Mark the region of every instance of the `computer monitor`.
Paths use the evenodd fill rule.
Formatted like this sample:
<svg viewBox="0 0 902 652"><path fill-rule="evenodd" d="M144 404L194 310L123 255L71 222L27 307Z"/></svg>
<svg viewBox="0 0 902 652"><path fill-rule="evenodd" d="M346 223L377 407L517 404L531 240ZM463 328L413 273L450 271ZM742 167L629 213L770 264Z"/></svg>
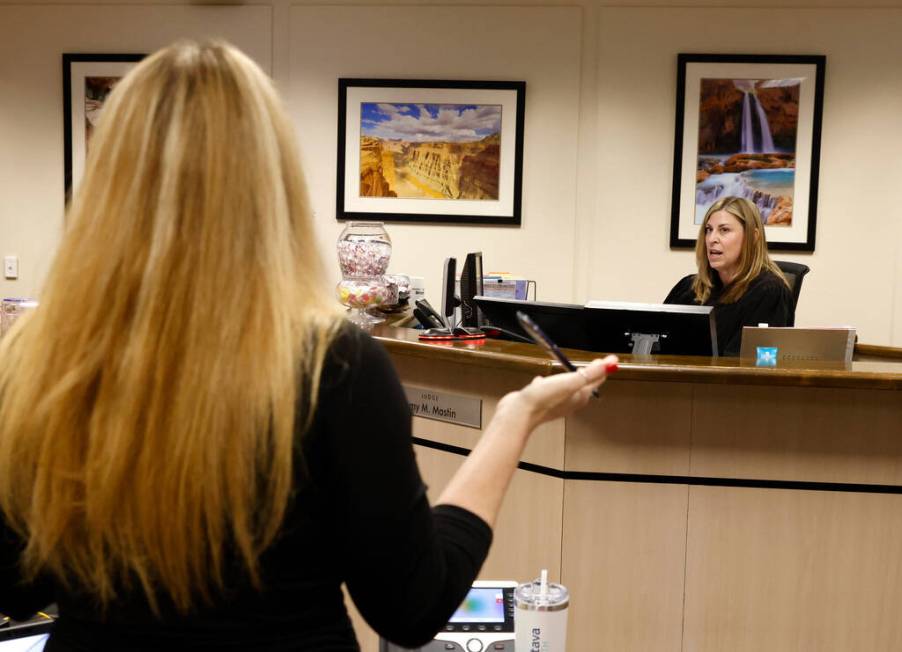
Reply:
<svg viewBox="0 0 902 652"><path fill-rule="evenodd" d="M445 321L445 327L451 329L455 326L454 321L454 316L455 308L461 303L455 292L456 274L456 258L450 257L445 259L443 271L442 290L441 315Z"/></svg>
<svg viewBox="0 0 902 652"><path fill-rule="evenodd" d="M482 324L479 309L474 300L475 295L483 295L483 268L481 251L467 254L461 274L460 285L461 319L463 327L478 327Z"/></svg>
<svg viewBox="0 0 902 652"><path fill-rule="evenodd" d="M596 352L617 353L717 356L716 324L711 307L667 304L651 304L592 301L585 306L477 296L475 301L482 311L488 324L531 342L515 316L518 309L529 315L558 346Z"/></svg>
<svg viewBox="0 0 902 652"><path fill-rule="evenodd" d="M521 311L531 317L546 334L560 347L591 350L592 342L586 327L585 308L579 305L531 301L483 296L475 296L474 301L481 310L488 325L492 325L525 341L532 342L528 335L521 327L516 317L516 312Z"/></svg>
<svg viewBox="0 0 902 652"><path fill-rule="evenodd" d="M651 304L605 301L590 301L586 306L586 323L592 342L591 350L615 353L685 355L718 356L715 319L710 306L679 305L673 304Z"/></svg>

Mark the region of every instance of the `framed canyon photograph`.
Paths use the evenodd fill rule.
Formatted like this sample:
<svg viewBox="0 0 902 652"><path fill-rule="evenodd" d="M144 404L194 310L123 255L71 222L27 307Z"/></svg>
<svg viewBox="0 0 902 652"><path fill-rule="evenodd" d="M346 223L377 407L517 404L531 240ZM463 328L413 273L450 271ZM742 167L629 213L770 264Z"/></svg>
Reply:
<svg viewBox="0 0 902 652"><path fill-rule="evenodd" d="M407 80L339 78L337 201L337 220L374 220L396 222L426 222L520 226L521 208L525 82Z"/></svg>
<svg viewBox="0 0 902 652"><path fill-rule="evenodd" d="M102 112L104 102L116 83L139 61L144 58L145 54L97 54L63 53L64 142L64 174L66 202L68 203L72 190L80 182L92 134Z"/></svg>
<svg viewBox="0 0 902 652"><path fill-rule="evenodd" d="M694 246L707 209L722 196L742 196L754 202L762 213L769 250L815 251L818 176L825 68L825 56L678 54L676 118L670 244L674 248Z"/></svg>

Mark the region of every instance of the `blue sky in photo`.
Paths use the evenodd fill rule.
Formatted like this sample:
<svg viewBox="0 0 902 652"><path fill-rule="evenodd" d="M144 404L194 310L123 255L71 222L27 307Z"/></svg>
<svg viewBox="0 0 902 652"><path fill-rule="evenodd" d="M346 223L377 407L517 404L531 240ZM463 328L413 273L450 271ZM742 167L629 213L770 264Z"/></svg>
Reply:
<svg viewBox="0 0 902 652"><path fill-rule="evenodd" d="M495 133L499 133L501 128L501 105L401 103L360 103L360 126L362 135L390 140L421 142L437 141L454 142L476 141Z"/></svg>

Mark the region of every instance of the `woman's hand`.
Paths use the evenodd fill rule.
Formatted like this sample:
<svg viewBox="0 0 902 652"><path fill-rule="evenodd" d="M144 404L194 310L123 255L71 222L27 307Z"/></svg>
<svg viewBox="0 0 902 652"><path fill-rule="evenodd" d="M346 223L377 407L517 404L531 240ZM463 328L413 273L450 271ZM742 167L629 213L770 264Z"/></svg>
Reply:
<svg viewBox="0 0 902 652"><path fill-rule="evenodd" d="M522 389L504 396L498 406L499 411L514 411L528 418L529 430L547 421L566 416L586 405L593 391L603 383L609 374L617 370L617 356L610 355L602 359L597 359L573 372L544 377L537 377L528 385Z"/></svg>
<svg viewBox="0 0 902 652"><path fill-rule="evenodd" d="M494 525L502 499L529 437L534 428L544 422L570 414L587 403L594 390L603 383L607 375L616 371L618 359L613 355L597 360L575 372L536 378L523 389L507 394L499 401L497 410L476 446L441 494L437 503L451 504L471 511L490 525Z"/></svg>

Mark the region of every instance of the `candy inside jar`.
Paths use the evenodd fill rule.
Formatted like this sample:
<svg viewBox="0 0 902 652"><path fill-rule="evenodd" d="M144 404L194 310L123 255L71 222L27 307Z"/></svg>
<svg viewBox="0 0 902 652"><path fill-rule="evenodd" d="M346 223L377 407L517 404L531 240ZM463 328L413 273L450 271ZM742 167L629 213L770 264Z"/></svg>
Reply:
<svg viewBox="0 0 902 652"><path fill-rule="evenodd" d="M344 276L365 277L377 277L383 275L388 266L392 250L390 243L374 240L340 240L338 244L338 252L340 267Z"/></svg>
<svg viewBox="0 0 902 652"><path fill-rule="evenodd" d="M381 222L350 222L345 228L339 238L337 248L340 267L344 277L371 278L381 277L387 270L392 251L391 240Z"/></svg>
<svg viewBox="0 0 902 652"><path fill-rule="evenodd" d="M366 326L382 322L384 318L371 315L365 311L369 308L377 308L388 303L392 300L391 291L387 284L377 278L367 280L363 279L345 279L338 283L337 292L340 302L351 309L350 321L362 326Z"/></svg>
<svg viewBox="0 0 902 652"><path fill-rule="evenodd" d="M381 284L377 281L364 281L353 279L341 281L338 286L338 291L341 302L349 307L363 309L380 306L389 302L391 298L391 291L385 284Z"/></svg>

